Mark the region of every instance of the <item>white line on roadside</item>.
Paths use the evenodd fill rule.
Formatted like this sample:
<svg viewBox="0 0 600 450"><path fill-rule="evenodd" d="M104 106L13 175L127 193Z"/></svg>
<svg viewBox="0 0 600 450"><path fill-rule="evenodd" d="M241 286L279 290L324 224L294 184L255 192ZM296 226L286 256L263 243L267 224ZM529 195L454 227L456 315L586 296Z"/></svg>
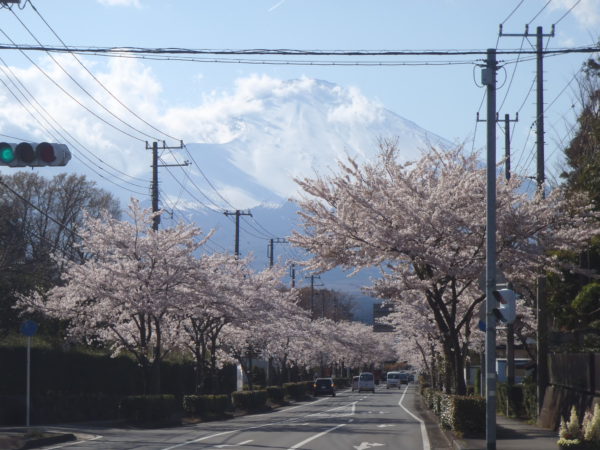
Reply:
<svg viewBox="0 0 600 450"><path fill-rule="evenodd" d="M431 450L430 445L424 421L418 417L406 408L402 403L404 399L406 393L408 389L408 385L407 385L400 399L398 405L402 408L411 416L420 423L420 427L423 443L423 450Z"/></svg>
<svg viewBox="0 0 600 450"><path fill-rule="evenodd" d="M327 397L324 397L317 400L304 404L292 407L280 409L271 413L263 414L261 415L266 415L276 413L286 412L292 410L317 403L327 399Z"/></svg>
<svg viewBox="0 0 600 450"><path fill-rule="evenodd" d="M51 447L46 447L46 450L49 450L63 448L69 446L70 446L84 442L96 440L100 439L104 436L100 435L95 435L94 437L87 439L77 439L77 440L62 444Z"/></svg>
<svg viewBox="0 0 600 450"><path fill-rule="evenodd" d="M324 435L325 435L334 430L347 425L348 424L341 424L326 430L322 432L312 436L299 443L296 444L291 447L288 448L288 450L293 450L303 446L305 444Z"/></svg>

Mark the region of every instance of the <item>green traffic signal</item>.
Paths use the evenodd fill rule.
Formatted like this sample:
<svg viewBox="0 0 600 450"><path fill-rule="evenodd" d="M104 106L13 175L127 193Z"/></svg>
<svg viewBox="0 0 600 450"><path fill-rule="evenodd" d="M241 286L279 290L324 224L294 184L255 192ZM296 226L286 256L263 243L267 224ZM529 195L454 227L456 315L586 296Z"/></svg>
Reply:
<svg viewBox="0 0 600 450"><path fill-rule="evenodd" d="M7 143L2 142L1 144L0 142L0 160L2 163L9 164L14 161L15 157L15 153L11 145Z"/></svg>

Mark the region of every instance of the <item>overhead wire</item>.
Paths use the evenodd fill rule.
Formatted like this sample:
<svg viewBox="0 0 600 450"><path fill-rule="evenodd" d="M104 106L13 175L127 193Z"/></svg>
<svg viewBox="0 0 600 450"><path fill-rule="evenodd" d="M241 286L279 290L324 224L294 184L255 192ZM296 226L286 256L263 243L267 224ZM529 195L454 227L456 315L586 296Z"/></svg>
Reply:
<svg viewBox="0 0 600 450"><path fill-rule="evenodd" d="M111 123L90 109L69 92L55 80L31 58L25 51L18 49L28 61L40 71L51 83L81 107L105 124L117 131L131 138L144 143L146 141L122 129ZM6 33L1 27L0 31L11 43L15 43Z"/></svg>
<svg viewBox="0 0 600 450"><path fill-rule="evenodd" d="M59 61L53 56L51 52L45 52L51 59L72 82L98 106L111 116L130 129L138 133L151 139L158 140L157 138L142 131L122 119L96 98L73 76L69 73ZM38 38L33 33L14 12L11 8L13 15L33 39L40 45L42 45ZM73 54L72 56L77 59Z"/></svg>
<svg viewBox="0 0 600 450"><path fill-rule="evenodd" d="M502 25L506 23L519 8L521 7L525 0L520 0L520 1L515 7L509 14L501 23Z"/></svg>
<svg viewBox="0 0 600 450"><path fill-rule="evenodd" d="M159 129L141 117L134 111L130 108L108 89L105 84L100 81L88 68L73 52L71 54L75 60L105 92L111 96L120 105L131 114L153 130L169 138L179 141L181 139L176 138L165 132ZM30 0L29 3L34 11L52 33L66 49L70 48L66 44L53 28L40 13Z"/></svg>
<svg viewBox="0 0 600 450"><path fill-rule="evenodd" d="M548 0L547 2L538 12L533 18L529 20L528 25L529 25L542 13L551 2L553 0Z"/></svg>
<svg viewBox="0 0 600 450"><path fill-rule="evenodd" d="M112 169L134 179L136 178L130 176L111 166L99 158L82 144L63 127L46 109L35 97L14 73L0 56L0 62L4 66L0 66L0 70L11 83L28 103L38 114L33 114L21 101L17 95L10 88L3 80L2 83L13 96L31 116L49 135L54 134L40 122L40 118L44 120L53 131L62 138L56 140L62 140L68 143L70 141L65 136L69 136L70 139L78 143L81 148ZM110 173L103 168L94 163L86 156L82 154L90 163L114 177L127 184L137 187L143 187ZM48 118L52 119L55 125L52 124ZM62 134L61 130L66 134Z"/></svg>
<svg viewBox="0 0 600 450"><path fill-rule="evenodd" d="M577 5L581 2L581 0L577 0L558 20L553 24L556 25L562 21Z"/></svg>

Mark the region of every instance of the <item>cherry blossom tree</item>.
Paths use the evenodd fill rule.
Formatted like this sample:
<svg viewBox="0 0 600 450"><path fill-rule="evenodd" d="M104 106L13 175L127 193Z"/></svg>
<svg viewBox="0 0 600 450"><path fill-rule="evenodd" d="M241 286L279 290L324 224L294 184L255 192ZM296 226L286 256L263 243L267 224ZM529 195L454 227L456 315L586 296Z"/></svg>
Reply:
<svg viewBox="0 0 600 450"><path fill-rule="evenodd" d="M284 273L282 269L273 268L257 273L247 272L239 284L236 296L243 312L230 320L223 329L223 335L219 345L222 350L240 364L248 380L249 385L252 389L252 371L253 359L258 357L269 358L268 344L274 340L281 340L286 339L285 335L277 333L279 328L273 325L281 321L292 326L292 320L300 314L304 314L297 305L298 299L298 291L285 289L280 281Z"/></svg>
<svg viewBox="0 0 600 450"><path fill-rule="evenodd" d="M486 172L477 154L466 152L459 148L444 151L431 148L416 162L400 163L396 143L384 140L378 160L360 165L351 159L339 166L340 173L297 181L306 194L300 201L302 226L289 240L314 255L307 268L319 273L340 266L357 271L366 267L380 267L382 276L369 288L373 294L397 302L400 309L406 304L424 303L437 328L444 356L451 370L452 385L445 388L460 394L466 393L463 367L472 331L473 315L485 296L478 286L478 278L485 268ZM590 237L598 232L598 220L583 197L568 203L562 190L557 188L543 197L528 189L527 180L515 175L507 182L501 179L497 183L497 258L499 269L518 287L531 288L538 272L555 268L557 261L549 250L582 248Z"/></svg>
<svg viewBox="0 0 600 450"><path fill-rule="evenodd" d="M124 351L133 354L143 371L145 389L155 393L160 392L160 362L178 344L179 324L174 319L196 281L196 260L193 254L205 241L197 227L182 224L157 231L152 230L153 215L150 210L141 208L138 201L132 199L129 209L129 221L119 221L106 213L99 216L86 218L80 247L92 257L82 264L68 262L61 286L52 289L44 296L36 295L21 300L30 307L66 321L70 338L102 343L111 346L114 354Z"/></svg>

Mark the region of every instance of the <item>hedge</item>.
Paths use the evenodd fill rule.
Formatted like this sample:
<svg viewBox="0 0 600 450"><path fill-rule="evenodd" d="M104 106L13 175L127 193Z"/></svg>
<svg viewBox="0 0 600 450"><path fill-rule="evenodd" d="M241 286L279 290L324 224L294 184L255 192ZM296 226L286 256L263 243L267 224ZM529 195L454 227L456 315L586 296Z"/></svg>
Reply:
<svg viewBox="0 0 600 450"><path fill-rule="evenodd" d="M498 411L511 417L521 417L525 416L524 391L522 385L509 385L505 383L499 383L497 386L497 411Z"/></svg>
<svg viewBox="0 0 600 450"><path fill-rule="evenodd" d="M105 420L114 419L119 416L119 405L123 396L98 393L75 393L51 391L43 395L39 395L31 399L31 407L30 418L32 424L71 422L94 420ZM9 425L23 425L25 421L25 395L14 395L10 396L0 395L0 424Z"/></svg>
<svg viewBox="0 0 600 450"><path fill-rule="evenodd" d="M192 415L204 417L215 416L223 416L228 409L230 409L230 400L228 395L187 395L183 397L183 409L185 413Z"/></svg>
<svg viewBox="0 0 600 450"><path fill-rule="evenodd" d="M482 397L474 396L461 396L446 394L427 387L422 389L422 395L426 405L430 409L440 418L440 423L442 427L452 430L459 435L472 436L482 435L485 431L485 418L486 414L485 405L485 401Z"/></svg>
<svg viewBox="0 0 600 450"><path fill-rule="evenodd" d="M300 400L304 399L307 395L307 386L305 382L294 382L292 383L284 383L283 387L285 391L285 395L295 400ZM312 388L312 381L311 383L311 390Z"/></svg>
<svg viewBox="0 0 600 450"><path fill-rule="evenodd" d="M139 425L149 425L169 423L176 419L176 413L180 411L180 406L174 395L139 395L135 396L128 396L122 399L119 407L121 418L125 419Z"/></svg>
<svg viewBox="0 0 600 450"><path fill-rule="evenodd" d="M237 391L232 393L232 401L234 406L238 409L246 411L253 411L260 410L266 408L267 394L267 390L255 390L251 391Z"/></svg>
<svg viewBox="0 0 600 450"><path fill-rule="evenodd" d="M266 389L269 401L273 402L274 403L281 404L285 402L285 390L283 387L277 386L268 386Z"/></svg>

